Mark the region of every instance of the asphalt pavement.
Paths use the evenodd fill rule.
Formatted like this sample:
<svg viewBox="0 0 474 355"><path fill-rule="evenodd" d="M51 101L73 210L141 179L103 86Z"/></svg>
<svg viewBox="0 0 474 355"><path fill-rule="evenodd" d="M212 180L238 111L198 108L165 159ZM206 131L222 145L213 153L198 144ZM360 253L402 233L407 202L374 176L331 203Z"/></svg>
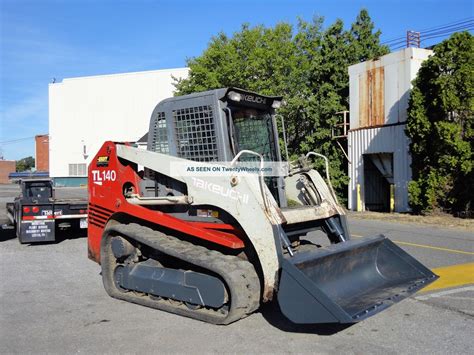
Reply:
<svg viewBox="0 0 474 355"><path fill-rule="evenodd" d="M102 285L99 266L87 258L87 240L80 232L66 232L57 244L20 245L10 229L0 229L0 353L40 354L101 353L274 353L381 354L470 354L474 346L472 332L474 328L474 284L462 284L448 288L439 288L416 295L366 320L348 327L332 326L298 326L286 321L275 304L266 305L259 311L244 319L227 326L216 326L113 299L107 295ZM367 235L384 234L428 267L437 270L443 267L466 268L466 263L472 263L474 258L474 233L469 231L383 222L372 220L352 220L349 225L355 238ZM0 223L5 220L3 204L11 199L15 189L0 185ZM83 188L72 193L85 193Z"/></svg>

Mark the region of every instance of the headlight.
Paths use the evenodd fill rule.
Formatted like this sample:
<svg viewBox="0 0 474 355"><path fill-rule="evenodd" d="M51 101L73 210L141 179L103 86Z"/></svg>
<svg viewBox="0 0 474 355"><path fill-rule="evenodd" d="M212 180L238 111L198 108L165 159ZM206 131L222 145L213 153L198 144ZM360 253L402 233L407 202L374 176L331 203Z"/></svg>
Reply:
<svg viewBox="0 0 474 355"><path fill-rule="evenodd" d="M227 95L230 100L240 102L241 100L241 94L238 93L233 91L230 91Z"/></svg>
<svg viewBox="0 0 474 355"><path fill-rule="evenodd" d="M282 102L278 100L274 100L272 104L272 108L277 109L279 109L281 107L282 103Z"/></svg>

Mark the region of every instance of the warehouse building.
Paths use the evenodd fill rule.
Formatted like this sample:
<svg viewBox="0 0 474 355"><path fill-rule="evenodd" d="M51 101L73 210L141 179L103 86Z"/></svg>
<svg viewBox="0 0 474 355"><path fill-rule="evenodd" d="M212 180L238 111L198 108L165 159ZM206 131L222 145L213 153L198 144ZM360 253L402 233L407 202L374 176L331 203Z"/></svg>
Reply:
<svg viewBox="0 0 474 355"><path fill-rule="evenodd" d="M170 69L106 75L72 78L65 79L61 82L57 82L49 84L49 175L54 178L56 185L71 186L87 183L87 166L105 140L122 141L137 141L147 132L152 111L158 102L173 95L174 87L174 78L185 78L188 74L188 68Z"/></svg>
<svg viewBox="0 0 474 355"><path fill-rule="evenodd" d="M349 67L350 85L350 129L348 135L349 183L348 208L352 210L390 211L405 212L410 210L408 202L408 183L411 179L411 158L409 152L409 141L405 133L408 102L411 85L423 61L427 59L433 51L419 48L407 48L400 51L388 54L377 59L357 64Z"/></svg>

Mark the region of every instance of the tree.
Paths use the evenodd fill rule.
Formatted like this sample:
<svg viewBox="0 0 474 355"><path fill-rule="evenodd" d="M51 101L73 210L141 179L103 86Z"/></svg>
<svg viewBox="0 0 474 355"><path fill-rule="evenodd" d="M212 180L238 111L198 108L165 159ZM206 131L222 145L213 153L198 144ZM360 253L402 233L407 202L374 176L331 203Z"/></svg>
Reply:
<svg viewBox="0 0 474 355"><path fill-rule="evenodd" d="M474 79L472 74L474 70L474 38L469 32L454 33L450 38L435 46L433 55L423 63L415 80L409 103L406 133L411 140L410 149L412 157L413 180L409 185L410 204L415 212L423 212L441 209L452 212L473 210L474 184L473 155L474 149Z"/></svg>
<svg viewBox="0 0 474 355"><path fill-rule="evenodd" d="M355 63L387 53L389 48L380 45L379 39L380 31L373 33L374 25L366 10L362 10L350 30L344 30L344 23L340 20L323 30L323 17L314 17L310 23L300 19L295 33L292 26L286 23L280 23L271 28L245 25L231 37L221 33L212 38L206 50L198 57L189 59L187 63L190 69L189 77L176 83L177 95L231 86L239 87L269 95L283 95L287 104L278 111L285 119L288 136L289 151L293 157L309 151L317 151L329 157L333 185L341 196L346 195L348 181L345 158L337 145L331 138L331 128L339 119L336 112L348 109L349 83L348 66Z"/></svg>
<svg viewBox="0 0 474 355"><path fill-rule="evenodd" d="M33 157L29 156L19 160L16 163L16 171L19 172L30 170L35 167L35 160Z"/></svg>
<svg viewBox="0 0 474 355"><path fill-rule="evenodd" d="M350 54L356 62L360 62L376 58L389 53L389 47L380 45L380 39L381 31L377 30L374 34L374 25L366 9L362 9L357 17L355 22L353 23L349 32L350 40L350 45L351 51L349 51Z"/></svg>
<svg viewBox="0 0 474 355"><path fill-rule="evenodd" d="M291 74L291 70L294 66L294 46L292 42L292 27L287 24L281 23L272 28L261 26L250 28L248 24L243 25L241 31L237 33L230 39L223 32L212 38L208 47L201 56L189 59L187 63L190 69L189 77L176 83L177 95L181 95L228 86L244 87L249 90L257 91L266 94L274 94L288 87L287 78Z"/></svg>

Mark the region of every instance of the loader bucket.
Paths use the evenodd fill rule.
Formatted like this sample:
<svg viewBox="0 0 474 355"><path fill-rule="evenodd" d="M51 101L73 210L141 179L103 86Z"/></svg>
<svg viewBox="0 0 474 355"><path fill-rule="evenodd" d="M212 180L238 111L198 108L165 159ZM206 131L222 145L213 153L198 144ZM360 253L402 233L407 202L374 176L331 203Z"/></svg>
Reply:
<svg viewBox="0 0 474 355"><path fill-rule="evenodd" d="M301 252L292 257L284 257L281 264L281 274L278 293L278 300L282 313L294 323L354 323L369 317L404 299L437 279L436 275L384 236L377 236L351 240L308 252Z"/></svg>

